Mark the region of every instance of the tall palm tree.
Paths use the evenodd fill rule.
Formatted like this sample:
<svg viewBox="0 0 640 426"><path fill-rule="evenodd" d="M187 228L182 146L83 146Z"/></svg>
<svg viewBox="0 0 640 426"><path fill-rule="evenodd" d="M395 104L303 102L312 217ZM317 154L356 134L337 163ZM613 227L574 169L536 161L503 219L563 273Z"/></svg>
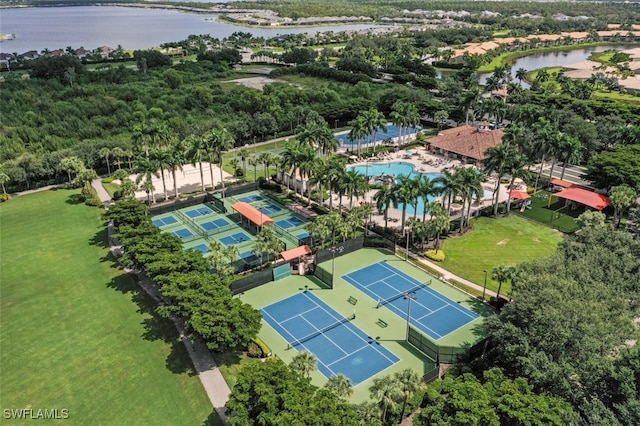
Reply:
<svg viewBox="0 0 640 426"><path fill-rule="evenodd" d="M515 155L515 148L511 148L511 145L502 143L494 147L488 148L485 152L484 166L486 174L496 173L497 177L492 199L493 207L493 215L497 217L501 182L501 181L506 171L508 163L513 155Z"/></svg>
<svg viewBox="0 0 640 426"><path fill-rule="evenodd" d="M564 138L564 143L562 147L562 151L561 156L563 163L560 179L563 180L567 164L574 164L579 162L582 158L582 154L584 147L579 140L573 137L566 135Z"/></svg>
<svg viewBox="0 0 640 426"><path fill-rule="evenodd" d="M358 115L355 119L349 122L351 128L348 135L348 139L353 142L353 141L357 141L357 154L359 158L361 155L361 143L363 139L369 134L367 130L365 119L364 115Z"/></svg>
<svg viewBox="0 0 640 426"><path fill-rule="evenodd" d="M499 300L500 293L503 283L509 279L511 272L511 268L507 266L503 265L498 265L492 269L491 275L492 279L498 281L499 285L496 296L496 300Z"/></svg>
<svg viewBox="0 0 640 426"><path fill-rule="evenodd" d="M402 138L404 127L406 123L405 115L404 113L406 109L406 103L402 101L397 101L393 104L392 109L393 109L390 115L391 120L393 125L399 128L399 134L398 136L401 142L403 140Z"/></svg>
<svg viewBox="0 0 640 426"><path fill-rule="evenodd" d="M330 153L335 152L339 145L339 141L334 136L327 123L323 120L322 122L308 122L299 128L297 138L302 145L308 144L319 149L322 154L327 155Z"/></svg>
<svg viewBox="0 0 640 426"><path fill-rule="evenodd" d="M259 164L259 160L258 157L254 156L252 156L248 158L248 161L249 165L253 167L254 171L254 183L257 179L257 165Z"/></svg>
<svg viewBox="0 0 640 426"><path fill-rule="evenodd" d="M436 253L439 249L440 239L441 235L446 232L450 230L450 219L449 214L440 204L436 203L432 203L430 214L429 228L433 234L435 234L435 247Z"/></svg>
<svg viewBox="0 0 640 426"><path fill-rule="evenodd" d="M368 181L367 177L357 171L353 169L347 171L344 175L344 185L346 192L349 197L349 209L353 208L353 199L354 195L357 198L365 194L368 189Z"/></svg>
<svg viewBox="0 0 640 426"><path fill-rule="evenodd" d="M461 193L463 200L463 205L462 214L460 220L460 233L464 229L465 221L468 225L470 216L473 199L479 200L483 194L482 183L483 179L479 173L473 168L460 168L455 173L456 177L459 181L461 186ZM466 216L464 212L465 206L467 210Z"/></svg>
<svg viewBox="0 0 640 426"><path fill-rule="evenodd" d="M167 200L168 198L166 186L165 175L165 170L170 169L174 159L171 158L171 152L165 149L153 148L150 153L150 159L158 166L160 170L160 174L162 182L164 195L164 199Z"/></svg>
<svg viewBox="0 0 640 426"><path fill-rule="evenodd" d="M312 146L304 145L299 148L297 161L298 163L298 171L300 175L303 184L306 180L306 185L308 198L308 202L311 203L311 189L310 180L313 175L314 167L315 162L317 158L317 152ZM304 186L305 185L301 185L301 196L303 191Z"/></svg>
<svg viewBox="0 0 640 426"><path fill-rule="evenodd" d="M140 185L143 181L142 187L147 193L147 198L150 203L155 203L155 196L154 187L152 181L153 177L159 177L158 169L159 168L156 162L150 158L145 156L138 156L134 162L134 173L137 175L136 180L136 184Z"/></svg>
<svg viewBox="0 0 640 426"><path fill-rule="evenodd" d="M205 192L205 187L203 169L202 163L209 158L209 151L207 141L204 137L195 135L189 135L183 142L187 149L186 158L190 161L193 166L198 165L199 167L201 183L201 190Z"/></svg>
<svg viewBox="0 0 640 426"><path fill-rule="evenodd" d="M458 179L453 173L448 170L443 170L438 177L433 178L434 185L438 185L439 188L443 196L442 201L442 205L449 213L452 202L455 198L460 192L459 176Z"/></svg>
<svg viewBox="0 0 640 426"><path fill-rule="evenodd" d="M211 160L217 159L219 169L223 196L224 198L224 188L225 190L223 171L222 167L223 163L223 152L233 147L235 142L232 134L225 128L214 128L205 135L207 142L210 146ZM211 166L211 174L212 188L215 188L213 177L213 172Z"/></svg>
<svg viewBox="0 0 640 426"><path fill-rule="evenodd" d="M400 420L403 421L407 400L413 396L421 387L422 379L419 374L410 368L408 368L395 373L394 376L399 386L400 391L403 397L403 401Z"/></svg>
<svg viewBox="0 0 640 426"><path fill-rule="evenodd" d="M243 165L243 176L246 176L246 169L247 161L249 157L249 150L245 148L243 148L239 150L238 154Z"/></svg>
<svg viewBox="0 0 640 426"><path fill-rule="evenodd" d="M398 382L395 378L390 375L374 378L373 383L369 390L371 395L371 398L378 403L382 410L381 421L385 424L388 409L396 406L398 400L402 397Z"/></svg>
<svg viewBox="0 0 640 426"><path fill-rule="evenodd" d="M441 194L441 188L435 180L436 179L429 179L429 177L425 175L418 175L416 178L416 189L417 195L423 199L423 212L422 221L425 222L426 218L426 214L428 210L427 207L430 196L437 196Z"/></svg>
<svg viewBox="0 0 640 426"><path fill-rule="evenodd" d="M342 374L338 374L330 377L324 387L332 393L338 398L342 400L346 400L353 394L353 390L352 385L350 379Z"/></svg>
<svg viewBox="0 0 640 426"><path fill-rule="evenodd" d="M268 179L270 165L275 164L277 163L278 159L278 157L270 152L268 151L264 151L266 152L261 153L259 157L259 161L264 165L265 169L265 179Z"/></svg>
<svg viewBox="0 0 640 426"><path fill-rule="evenodd" d="M408 176L400 175L397 177L398 183L394 184L393 189L394 196L392 200L392 203L395 208L399 208L402 204L402 210L401 229L404 235L404 230L407 206L414 204L417 197L415 188L412 184L412 179Z"/></svg>
<svg viewBox="0 0 640 426"><path fill-rule="evenodd" d="M133 198L138 187L135 182L128 178L123 178L121 181L120 189L122 192L123 198Z"/></svg>
<svg viewBox="0 0 640 426"><path fill-rule="evenodd" d="M317 361L316 356L308 352L301 352L294 356L289 366L293 370L298 372L304 377L310 380L310 376L313 371L317 370Z"/></svg>
<svg viewBox="0 0 640 426"><path fill-rule="evenodd" d="M388 227L388 210L392 203L394 198L394 194L391 185L382 185L377 191L374 195L373 198L376 203L376 207L379 211L383 212L385 223L385 232Z"/></svg>
<svg viewBox="0 0 640 426"><path fill-rule="evenodd" d="M173 181L174 193L174 197L177 199L179 195L177 184L177 178L176 174L177 170L182 170L184 165L186 164L185 148L182 142L178 140L174 140L172 145L168 146L168 156L167 169L171 172Z"/></svg>
<svg viewBox="0 0 640 426"><path fill-rule="evenodd" d="M527 72L526 69L522 68L518 68L520 69L517 69L515 75L518 80L519 80L521 84L522 82L526 77Z"/></svg>
<svg viewBox="0 0 640 426"><path fill-rule="evenodd" d="M359 420L361 425L369 425L378 423L380 420L381 411L377 404L368 400L367 402L363 402L354 406Z"/></svg>
<svg viewBox="0 0 640 426"><path fill-rule="evenodd" d="M117 146L116 147L115 146L111 152L111 153L114 157L115 161L114 161L119 170L120 169L121 169L122 160L125 155L125 151L121 148Z"/></svg>
<svg viewBox="0 0 640 426"><path fill-rule="evenodd" d="M285 185L290 186L290 181L291 177L295 178L298 166L300 146L300 144L294 141L285 144L284 149L280 155L280 166L282 170L283 178ZM293 190L297 192L295 186Z"/></svg>
<svg viewBox="0 0 640 426"><path fill-rule="evenodd" d="M367 111L363 114L365 126L367 133L373 135L372 139L372 143L373 151L375 148L375 142L377 137L377 133L380 129L384 132L388 131L387 130L387 121L383 113L374 108Z"/></svg>
<svg viewBox="0 0 640 426"><path fill-rule="evenodd" d="M516 151L509 159L505 172L511 176L506 211L509 215L511 205L512 195L514 188L515 179L527 179L531 177L527 167L530 163L527 157L518 150Z"/></svg>
<svg viewBox="0 0 640 426"><path fill-rule="evenodd" d="M109 158L112 153L112 151L107 147L103 147L98 151L98 155L103 158L105 159L108 169L108 174L111 175L110 164Z"/></svg>

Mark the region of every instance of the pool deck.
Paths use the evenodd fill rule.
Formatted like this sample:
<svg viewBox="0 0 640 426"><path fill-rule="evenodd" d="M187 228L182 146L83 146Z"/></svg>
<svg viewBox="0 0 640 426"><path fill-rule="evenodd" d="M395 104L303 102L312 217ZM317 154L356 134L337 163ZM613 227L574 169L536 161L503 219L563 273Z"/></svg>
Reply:
<svg viewBox="0 0 640 426"><path fill-rule="evenodd" d="M446 169L456 169L462 167L475 167L471 165L463 165L460 160L448 159L428 152L422 147L407 150L402 150L381 155L376 158L351 162L348 166L362 166L395 162L402 162L411 164L417 173L440 173ZM390 206L388 214L390 228L400 226L403 211ZM378 190L369 190L363 198L353 199L353 207L366 203L375 203L373 197ZM492 199L484 199L479 203L472 204L472 217L475 212L492 204ZM451 207L452 211L451 219L455 219L461 215L462 205L453 203ZM500 203L506 201L508 197L507 185L501 184L499 199ZM482 184L484 189L494 191L497 182L493 176L488 181ZM375 214L371 218L376 224L384 226L384 214ZM349 196L342 196L343 207L349 208ZM340 201L338 195L333 195L333 206L337 207ZM407 213L406 219L414 215ZM329 201L325 200L325 205L329 206ZM515 188L526 190L526 186L522 188ZM417 214L420 219L423 215Z"/></svg>

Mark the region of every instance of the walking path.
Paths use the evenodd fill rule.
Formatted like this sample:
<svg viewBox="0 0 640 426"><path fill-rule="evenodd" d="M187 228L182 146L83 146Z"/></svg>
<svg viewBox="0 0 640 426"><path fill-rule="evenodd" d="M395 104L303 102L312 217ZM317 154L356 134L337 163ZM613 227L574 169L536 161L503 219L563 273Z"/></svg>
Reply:
<svg viewBox="0 0 640 426"><path fill-rule="evenodd" d="M180 337L186 348L202 384L213 406L224 424L228 425L228 418L225 412L225 407L231 391L207 347L200 341L186 334L184 330L184 324L179 318L171 316ZM152 297L157 304L166 303L157 286L144 272L123 267L126 272L137 276L139 284L144 291ZM107 209L114 202L102 186L100 177L92 181L92 185ZM113 236L113 231L111 223L108 228L108 235L110 250L117 260L123 253L123 248Z"/></svg>

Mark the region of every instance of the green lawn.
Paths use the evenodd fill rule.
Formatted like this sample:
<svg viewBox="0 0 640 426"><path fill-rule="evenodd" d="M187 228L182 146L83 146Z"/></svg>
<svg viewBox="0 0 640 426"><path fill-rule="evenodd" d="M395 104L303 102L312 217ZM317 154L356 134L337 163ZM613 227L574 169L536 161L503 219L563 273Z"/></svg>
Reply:
<svg viewBox="0 0 640 426"><path fill-rule="evenodd" d="M171 322L154 315L150 299L127 274L117 268L105 247L106 233L100 209L88 207L76 201L78 191L56 190L18 197L0 205L1 242L0 277L1 302L0 315L0 360L1 370L0 399L3 408L67 409L73 424L124 424L184 425L220 424Z"/></svg>
<svg viewBox="0 0 640 426"><path fill-rule="evenodd" d="M484 270L489 270L487 288L497 290L499 284L491 279L491 269L500 264L513 265L551 255L555 250L562 237L561 233L517 216L497 219L482 217L472 221L473 230L459 237L454 236L446 240L443 245L447 260L441 263L444 268L460 276L483 286L484 278ZM510 288L510 283L503 285L502 291L509 294Z"/></svg>

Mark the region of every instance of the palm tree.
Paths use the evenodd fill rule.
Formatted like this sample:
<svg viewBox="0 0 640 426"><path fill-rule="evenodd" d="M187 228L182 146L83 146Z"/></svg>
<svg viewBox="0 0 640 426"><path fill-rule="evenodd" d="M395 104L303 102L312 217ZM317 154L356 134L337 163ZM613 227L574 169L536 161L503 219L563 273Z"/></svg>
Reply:
<svg viewBox="0 0 640 426"><path fill-rule="evenodd" d="M358 115L355 119L349 122L351 129L347 137L351 141L357 141L357 154L359 158L361 155L361 145L362 139L368 135L365 119L364 115Z"/></svg>
<svg viewBox="0 0 640 426"><path fill-rule="evenodd" d="M173 180L174 192L175 199L179 197L179 194L177 186L177 178L176 174L177 170L182 170L184 165L186 164L185 150L183 144L179 141L176 140L169 148L168 152L168 156L167 169L171 171Z"/></svg>
<svg viewBox="0 0 640 426"><path fill-rule="evenodd" d="M372 145L375 150L375 143L377 136L378 129L387 132L387 126L386 128L387 121L383 114L374 108L367 111L363 114L365 127L368 134L373 134Z"/></svg>
<svg viewBox="0 0 640 426"><path fill-rule="evenodd" d="M391 186L387 185L382 185L377 191L374 195L373 198L376 203L376 207L379 211L383 212L385 223L385 232L388 227L388 210L392 203L394 198L394 194Z"/></svg>
<svg viewBox="0 0 640 426"><path fill-rule="evenodd" d="M327 123L323 120L322 122L308 122L299 128L297 138L301 145L309 145L318 148L323 154L327 155L332 152L335 152L339 145L338 141L333 134Z"/></svg>
<svg viewBox="0 0 640 426"><path fill-rule="evenodd" d="M285 185L290 186L290 181L291 177L295 177L298 167L300 144L295 142L289 142L285 144L284 149L280 156L280 166L282 170L283 180L285 181ZM297 192L295 186L293 190ZM287 180L290 180L288 185Z"/></svg>
<svg viewBox="0 0 640 426"><path fill-rule="evenodd" d="M108 174L111 175L109 158L112 153L110 149L107 147L103 147L98 151L98 155L103 158L105 159L108 169Z"/></svg>
<svg viewBox="0 0 640 426"><path fill-rule="evenodd" d="M621 221L624 214L627 209L635 204L638 197L638 195L633 188L626 184L622 184L617 186L612 187L610 191L610 201L614 209L614 216L617 229L620 225Z"/></svg>
<svg viewBox="0 0 640 426"><path fill-rule="evenodd" d="M365 194L368 189L368 181L367 177L361 174L357 171L352 169L347 171L344 175L344 179L343 183L346 193L349 197L349 209L353 208L353 197L359 198L358 197Z"/></svg>
<svg viewBox="0 0 640 426"><path fill-rule="evenodd" d="M208 259L211 266L221 278L228 278L234 273L234 269L232 265L239 257L239 251L238 247L233 245L225 246L218 240L212 239L209 243L209 249L211 253Z"/></svg>
<svg viewBox="0 0 640 426"><path fill-rule="evenodd" d="M519 80L521 84L522 82L526 77L527 72L526 69L522 68L518 68L520 69L517 69L515 75L518 80Z"/></svg>
<svg viewBox="0 0 640 426"><path fill-rule="evenodd" d="M324 387L332 393L338 398L342 400L345 400L353 394L353 390L352 385L350 379L342 374L338 374L330 377Z"/></svg>
<svg viewBox="0 0 640 426"><path fill-rule="evenodd" d="M403 397L403 401L400 419L402 421L404 418L405 409L407 400L415 394L421 387L422 379L419 374L410 368L408 368L395 373L395 379L398 384Z"/></svg>
<svg viewBox="0 0 640 426"><path fill-rule="evenodd" d="M368 400L367 402L363 402L354 406L360 423L362 425L367 425L378 424L380 420L381 411L377 404Z"/></svg>
<svg viewBox="0 0 640 426"><path fill-rule="evenodd" d="M494 147L488 148L485 152L486 157L483 162L486 174L490 174L494 172L497 174L496 184L494 190L494 194L492 198L493 206L493 215L497 217L501 181L506 171L507 165L511 158L515 153L515 149L510 147L511 145L502 143Z"/></svg>
<svg viewBox="0 0 640 426"><path fill-rule="evenodd" d="M277 236L274 230L268 226L264 226L258 234L256 242L254 246L253 252L260 255L262 264L264 254L266 254L268 258L274 258L284 249L284 244Z"/></svg>
<svg viewBox="0 0 640 426"><path fill-rule="evenodd" d="M573 137L566 135L564 139L564 143L562 147L562 152L561 156L563 163L560 179L561 181L564 177L565 171L568 164L574 164L579 162L582 158L582 152L584 147L579 140Z"/></svg>
<svg viewBox="0 0 640 426"><path fill-rule="evenodd" d="M496 301L500 300L499 299L502 284L508 280L510 276L511 272L511 268L507 266L503 265L498 265L492 269L491 275L492 279L498 281L499 285L496 296Z"/></svg>
<svg viewBox="0 0 640 426"><path fill-rule="evenodd" d="M421 119L420 114L416 105L412 103L407 103L405 109L403 110L404 116L405 126L410 127L415 127L419 125ZM408 132L408 127L407 129L407 134Z"/></svg>
<svg viewBox="0 0 640 426"><path fill-rule="evenodd" d="M61 159L59 163L58 168L62 170L67 172L68 176L68 180L70 185L72 184L72 178L71 173L73 172L76 177L78 173L85 169L85 166L82 160L75 156L67 157Z"/></svg>
<svg viewBox="0 0 640 426"><path fill-rule="evenodd" d="M138 187L135 182L128 178L123 178L121 181L120 189L122 192L123 198L130 198L134 197L135 193L138 188Z"/></svg>
<svg viewBox="0 0 640 426"><path fill-rule="evenodd" d="M234 146L235 141L231 133L225 128L211 129L205 136L208 144L210 144L210 148L211 160L217 159L220 172L220 176L223 196L224 198L224 179L222 166L223 164L223 152L230 149ZM211 176L212 188L215 188L213 177L212 165L211 167Z"/></svg>
<svg viewBox="0 0 640 426"><path fill-rule="evenodd" d="M516 150L512 156L510 157L505 170L506 174L511 176L506 210L507 216L510 212L510 209L515 180L518 178L523 179L529 179L530 174L526 167L530 164L525 155Z"/></svg>
<svg viewBox="0 0 640 426"><path fill-rule="evenodd" d="M479 173L473 168L461 168L456 171L455 174L461 185L461 190L460 192L463 198L463 205L462 214L460 220L460 233L463 229L466 222L468 225L470 216L473 199L479 200L483 194L482 183L483 179ZM466 216L464 212L465 205L467 209Z"/></svg>
<svg viewBox="0 0 640 426"><path fill-rule="evenodd" d="M328 168L326 172L325 177L324 184L328 186L329 192L329 208L333 210L333 192L337 189L336 185L337 185L341 177L345 173L346 167L346 163L347 159L342 156L331 156L328 161Z"/></svg>
<svg viewBox="0 0 640 426"><path fill-rule="evenodd" d="M450 227L450 219L449 214L440 204L436 203L431 203L430 210L430 216L429 227L432 233L435 234L435 251L437 252L439 249L440 238L442 234L449 231Z"/></svg>
<svg viewBox="0 0 640 426"><path fill-rule="evenodd" d="M160 170L160 174L162 181L164 195L164 199L167 200L168 198L166 186L165 175L165 170L170 168L172 163L171 153L165 149L153 148L150 153L150 157L153 162L158 166Z"/></svg>
<svg viewBox="0 0 640 426"><path fill-rule="evenodd" d="M443 170L440 175L433 179L434 185L438 185L440 191L443 196L442 201L442 205L449 213L452 202L455 198L460 192L459 180L453 173L448 170Z"/></svg>
<svg viewBox="0 0 640 426"><path fill-rule="evenodd" d="M298 372L305 378L309 379L312 372L317 370L317 361L316 356L308 352L301 352L294 356L289 366L293 370Z"/></svg>
<svg viewBox="0 0 640 426"><path fill-rule="evenodd" d="M232 173L234 177L238 176L238 172L240 169L239 170L240 160L236 157L234 157L229 160L229 164L231 167L233 171L233 173Z"/></svg>
<svg viewBox="0 0 640 426"><path fill-rule="evenodd" d="M143 183L141 187L147 194L147 198L150 203L155 203L155 188L153 185L152 180L153 176L159 177L157 163L148 157L139 156L134 163L134 173L137 174L136 181L139 186L142 181Z"/></svg>
<svg viewBox="0 0 640 426"><path fill-rule="evenodd" d="M201 190L205 192L205 187L202 163L204 161L208 158L207 140L203 136L189 135L183 142L187 149L186 157L192 164L194 167L198 163L200 172L201 184Z"/></svg>
<svg viewBox="0 0 640 426"><path fill-rule="evenodd" d="M393 207L398 208L402 203L402 211L401 228L404 235L404 227L405 223L407 206L414 204L417 197L415 189L412 184L412 180L409 176L399 175L397 178L398 182L392 186L394 195L392 201Z"/></svg>
<svg viewBox="0 0 640 426"><path fill-rule="evenodd" d="M402 139L402 135L404 127L406 123L405 117L406 103L402 101L396 101L392 107L393 110L390 115L391 120L393 125L397 126L399 129L399 134L398 136L401 141Z"/></svg>
<svg viewBox="0 0 640 426"><path fill-rule="evenodd" d="M248 164L254 168L254 183L257 179L257 165L259 164L259 160L258 157L254 156L252 156L248 158Z"/></svg>
<svg viewBox="0 0 640 426"><path fill-rule="evenodd" d="M428 210L427 206L430 196L437 196L441 194L441 188L435 180L429 179L429 177L424 175L418 175L415 180L416 184L415 188L416 188L417 195L423 199L423 212L422 221L425 222L426 218L426 214Z"/></svg>
<svg viewBox="0 0 640 426"><path fill-rule="evenodd" d="M239 156L241 161L243 165L243 176L247 177L246 176L246 170L247 160L249 157L249 153L248 149L244 148L243 148L239 150ZM213 188L213 184L212 182L212 186Z"/></svg>
<svg viewBox="0 0 640 426"><path fill-rule="evenodd" d="M377 401L382 410L381 419L384 424L387 416L387 410L396 406L397 404L397 400L402 397L398 382L395 378L390 375L374 378L373 383L369 390L370 390L371 398L375 401Z"/></svg>
<svg viewBox="0 0 640 426"><path fill-rule="evenodd" d="M111 153L115 158L115 162L119 170L120 169L121 169L122 160L125 155L125 151L121 148L117 146L116 147L115 146L111 152Z"/></svg>

